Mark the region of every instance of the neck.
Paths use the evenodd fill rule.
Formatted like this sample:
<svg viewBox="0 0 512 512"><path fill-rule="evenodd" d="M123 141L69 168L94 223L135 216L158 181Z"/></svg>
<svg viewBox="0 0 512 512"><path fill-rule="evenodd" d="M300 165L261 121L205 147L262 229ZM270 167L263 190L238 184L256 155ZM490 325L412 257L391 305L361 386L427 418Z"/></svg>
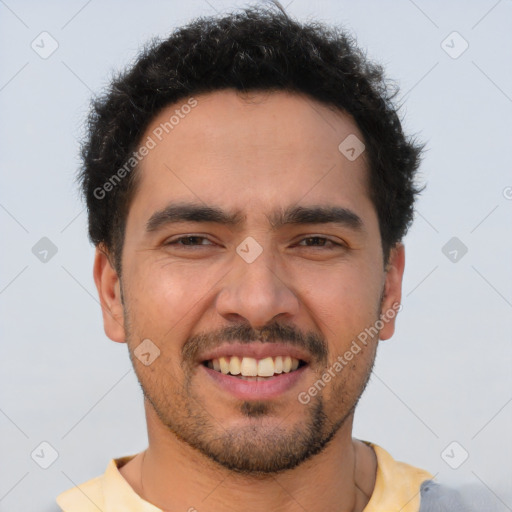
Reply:
<svg viewBox="0 0 512 512"><path fill-rule="evenodd" d="M260 476L241 475L225 469L173 435L161 424L150 406L146 405L146 412L148 423L149 447L122 468L121 472L133 489L145 500L164 510L193 510L223 512L248 509L249 503L251 511L314 512L318 511L361 512L368 502L375 484L376 461L373 449L351 437L353 416L349 417L325 449L295 469L276 474Z"/></svg>

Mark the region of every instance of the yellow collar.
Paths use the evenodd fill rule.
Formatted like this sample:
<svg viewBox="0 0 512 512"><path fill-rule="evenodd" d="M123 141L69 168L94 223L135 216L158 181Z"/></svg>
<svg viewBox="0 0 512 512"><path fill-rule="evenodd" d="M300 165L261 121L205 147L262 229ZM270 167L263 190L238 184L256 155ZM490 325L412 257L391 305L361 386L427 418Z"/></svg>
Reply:
<svg viewBox="0 0 512 512"><path fill-rule="evenodd" d="M70 489L57 496L57 502L64 512L117 512L121 511L132 512L163 512L159 508L144 500L135 492L121 474L119 469L136 455L110 460L104 474L76 487ZM423 481L434 478L429 472L415 467L403 462L395 461L387 451L375 444L363 441L374 449L377 459L377 470L375 486L369 502L363 512L387 512L391 510L399 510L403 512L418 512L420 504L420 486Z"/></svg>

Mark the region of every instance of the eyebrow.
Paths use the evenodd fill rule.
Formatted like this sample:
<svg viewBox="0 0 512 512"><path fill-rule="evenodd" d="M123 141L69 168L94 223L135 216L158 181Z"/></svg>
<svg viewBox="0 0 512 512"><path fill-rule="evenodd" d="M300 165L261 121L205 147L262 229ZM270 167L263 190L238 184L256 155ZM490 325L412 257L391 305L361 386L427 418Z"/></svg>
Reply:
<svg viewBox="0 0 512 512"><path fill-rule="evenodd" d="M164 209L154 212L146 224L146 233L154 232L169 224L184 222L214 223L232 228L240 227L246 222L246 216L239 211L227 212L216 206L191 203L173 203L168 205ZM277 210L266 216L272 229L276 230L287 225L322 224L332 223L357 231L364 232L364 225L362 219L353 211L343 207L332 205L291 206L283 210Z"/></svg>

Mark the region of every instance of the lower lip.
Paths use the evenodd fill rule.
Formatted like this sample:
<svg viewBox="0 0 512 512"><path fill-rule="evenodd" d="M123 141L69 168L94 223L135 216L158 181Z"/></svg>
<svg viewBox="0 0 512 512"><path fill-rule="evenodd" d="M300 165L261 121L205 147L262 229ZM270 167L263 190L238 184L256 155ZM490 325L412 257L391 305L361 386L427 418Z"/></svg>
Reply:
<svg viewBox="0 0 512 512"><path fill-rule="evenodd" d="M199 369L205 371L207 376L213 380L217 385L237 398L241 400L262 400L276 398L293 388L303 376L308 365L303 366L292 372L288 373L283 373L263 381L247 381L237 377L225 374L209 368L201 364Z"/></svg>

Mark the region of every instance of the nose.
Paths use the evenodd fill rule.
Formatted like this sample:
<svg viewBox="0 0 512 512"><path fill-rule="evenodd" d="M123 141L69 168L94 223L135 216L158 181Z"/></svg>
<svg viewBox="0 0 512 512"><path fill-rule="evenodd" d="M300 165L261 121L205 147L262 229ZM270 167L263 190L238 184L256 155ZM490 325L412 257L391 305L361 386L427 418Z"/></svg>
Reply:
<svg viewBox="0 0 512 512"><path fill-rule="evenodd" d="M216 305L218 313L230 321L240 323L241 318L255 329L260 329L279 316L290 317L295 317L299 310L299 301L289 282L289 278L270 249L264 248L261 254L250 264L237 254L233 261L234 268L227 275L222 289L217 296Z"/></svg>

